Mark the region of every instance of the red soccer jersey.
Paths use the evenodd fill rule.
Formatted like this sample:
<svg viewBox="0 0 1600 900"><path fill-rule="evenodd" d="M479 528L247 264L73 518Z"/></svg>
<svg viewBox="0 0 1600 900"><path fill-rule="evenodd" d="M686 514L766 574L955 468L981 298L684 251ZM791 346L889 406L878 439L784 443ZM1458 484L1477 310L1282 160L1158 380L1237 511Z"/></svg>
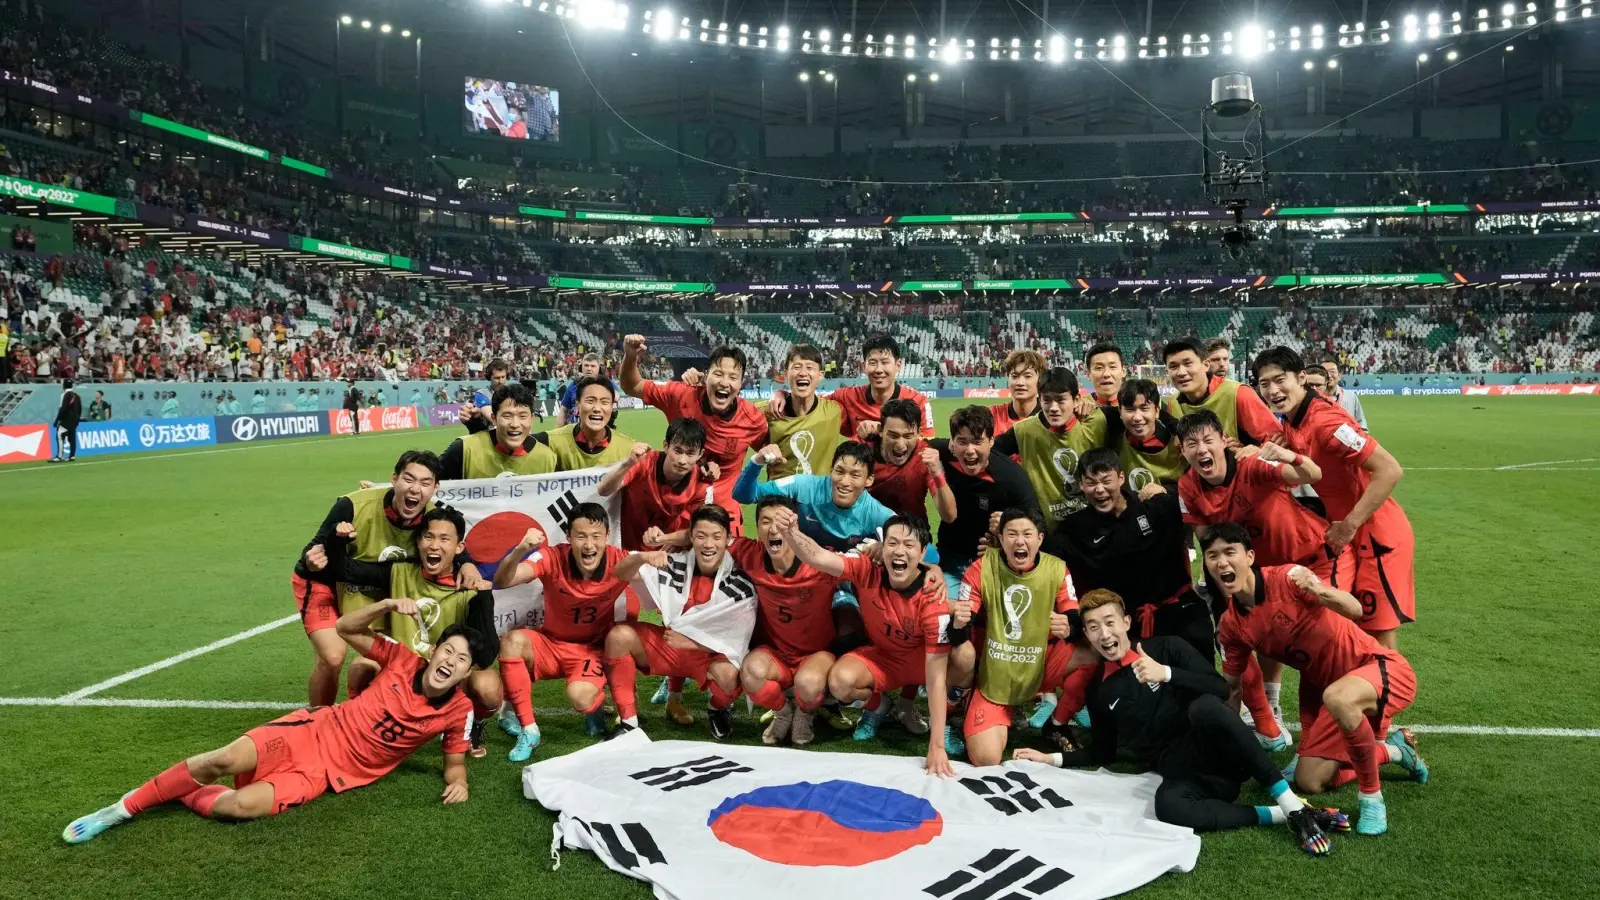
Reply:
<svg viewBox="0 0 1600 900"><path fill-rule="evenodd" d="M1237 521L1244 525L1251 536L1258 563L1264 565L1311 564L1323 550L1327 522L1293 498L1281 477L1279 464L1252 457L1238 458L1230 451L1226 453L1226 474L1221 484L1211 485L1191 468L1182 475L1178 484L1180 506L1185 524L1197 526Z"/></svg>
<svg viewBox="0 0 1600 900"><path fill-rule="evenodd" d="M1314 487L1325 505L1331 521L1340 521L1346 518L1370 484L1371 476L1362 466L1380 446L1375 438L1362 430L1339 404L1308 390L1305 401L1285 418L1283 428L1289 448L1312 458L1322 470L1322 477ZM1388 547L1409 546L1413 540L1411 526L1403 510L1391 495L1375 512L1365 527L1373 538Z"/></svg>
<svg viewBox="0 0 1600 900"><path fill-rule="evenodd" d="M857 426L864 421L880 421L882 404L872 400L870 385L853 385L835 390L829 397L842 407L840 433L851 439L857 439ZM922 416L921 434L925 439L934 437L935 429L931 405L925 395L907 386L897 383L890 399L907 399L916 404Z"/></svg>
<svg viewBox="0 0 1600 900"><path fill-rule="evenodd" d="M663 455L661 451L652 450L627 470L622 489L621 539L623 548L629 550L645 550L641 536L652 526L670 532L686 528L691 514L700 505L713 502L710 482L702 478L697 466L680 486L673 488L662 482L661 468Z"/></svg>
<svg viewBox="0 0 1600 900"><path fill-rule="evenodd" d="M713 412L706 402L706 388L691 387L680 382L659 383L645 379L641 385L641 398L645 403L662 411L670 421L680 418L691 418L703 423L707 433L705 460L716 463L720 469L720 477L713 487L716 502L728 510L737 522L742 520L742 509L732 499L733 484L738 478L748 451L765 439L769 428L765 415L752 404L737 397L726 415Z"/></svg>
<svg viewBox="0 0 1600 900"><path fill-rule="evenodd" d="M1287 576L1294 566L1255 567L1255 605L1245 613L1231 599L1218 625L1218 639L1224 652L1223 672L1231 676L1241 676L1253 651L1299 670L1303 679L1322 689L1377 657L1393 655L1353 621L1322 605L1314 596L1297 588Z"/></svg>
<svg viewBox="0 0 1600 900"><path fill-rule="evenodd" d="M1011 400L1007 402L990 406L989 410L994 418L994 436L996 437L1008 431L1017 423L1035 414L1019 415L1015 410Z"/></svg>
<svg viewBox="0 0 1600 900"><path fill-rule="evenodd" d="M386 775L413 752L444 733L443 751L447 754L467 753L474 706L463 690L456 689L433 701L422 694L422 678L428 662L386 635L377 635L367 656L383 666L373 683L357 697L334 706L330 722L318 736L330 784L336 793L367 785Z"/></svg>
<svg viewBox="0 0 1600 900"><path fill-rule="evenodd" d="M927 521L926 497L931 493L928 468L921 458L921 451L929 446L924 442L920 442L907 461L898 467L883 461L880 451L874 464L873 473L873 483L867 491L872 497L894 512Z"/></svg>
<svg viewBox="0 0 1600 900"><path fill-rule="evenodd" d="M949 607L942 578L930 577L928 567L923 567L917 579L903 592L890 587L886 569L866 557L852 553L840 555L845 567L843 580L851 582L856 591L864 624L871 644L877 649L894 654L923 653L931 654L948 652Z"/></svg>
<svg viewBox="0 0 1600 900"><path fill-rule="evenodd" d="M833 593L841 579L822 572L796 559L792 571L781 572L774 569L761 542L744 538L736 538L730 550L736 562L755 586L759 612L757 629L761 639L787 658L797 659L826 649L835 636L831 607Z"/></svg>
<svg viewBox="0 0 1600 900"><path fill-rule="evenodd" d="M969 565L964 574L961 587L963 597L970 601L975 621L982 609L982 577L983 558L981 557ZM1071 590L1070 578L1064 578L1058 589L1054 603L1055 612L1064 614L1078 608L1078 603Z"/></svg>
<svg viewBox="0 0 1600 900"><path fill-rule="evenodd" d="M578 572L569 544L561 543L542 548L530 561L536 578L542 583L545 618L541 631L552 640L582 644L600 644L615 621L615 602L628 586L612 575L615 566L630 555L619 547L608 546L600 568L593 576L584 576Z"/></svg>

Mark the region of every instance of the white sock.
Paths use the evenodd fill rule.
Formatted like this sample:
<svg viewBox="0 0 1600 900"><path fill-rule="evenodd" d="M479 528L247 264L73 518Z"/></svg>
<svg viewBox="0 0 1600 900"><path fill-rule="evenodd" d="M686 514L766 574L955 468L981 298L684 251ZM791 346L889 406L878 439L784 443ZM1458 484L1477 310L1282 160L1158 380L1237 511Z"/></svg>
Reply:
<svg viewBox="0 0 1600 900"><path fill-rule="evenodd" d="M122 820L130 819L132 815L126 808L122 799L120 799L110 807L115 816Z"/></svg>
<svg viewBox="0 0 1600 900"><path fill-rule="evenodd" d="M530 723L530 724L523 726L523 731L528 734L534 739L537 740L540 738L541 734L539 727L536 723Z"/></svg>
<svg viewBox="0 0 1600 900"><path fill-rule="evenodd" d="M1282 825L1287 823L1287 812L1280 807L1276 806L1270 807L1258 807L1258 809L1267 809L1272 825Z"/></svg>
<svg viewBox="0 0 1600 900"><path fill-rule="evenodd" d="M623 718L622 722L632 727L639 727L639 721L637 715Z"/></svg>
<svg viewBox="0 0 1600 900"><path fill-rule="evenodd" d="M1275 717L1281 718L1282 714L1280 698L1282 685L1281 682L1273 682L1269 681L1264 683L1264 691Z"/></svg>
<svg viewBox="0 0 1600 900"><path fill-rule="evenodd" d="M1305 808L1306 805L1303 800L1291 790L1286 790L1275 799L1278 807L1285 814L1291 813Z"/></svg>
<svg viewBox="0 0 1600 900"><path fill-rule="evenodd" d="M1402 760L1402 755L1399 747L1385 742L1378 744L1386 751L1388 763L1400 763Z"/></svg>
<svg viewBox="0 0 1600 900"><path fill-rule="evenodd" d="M1381 803L1383 800L1383 796L1381 790L1370 793L1359 792L1358 796L1362 799L1371 799Z"/></svg>

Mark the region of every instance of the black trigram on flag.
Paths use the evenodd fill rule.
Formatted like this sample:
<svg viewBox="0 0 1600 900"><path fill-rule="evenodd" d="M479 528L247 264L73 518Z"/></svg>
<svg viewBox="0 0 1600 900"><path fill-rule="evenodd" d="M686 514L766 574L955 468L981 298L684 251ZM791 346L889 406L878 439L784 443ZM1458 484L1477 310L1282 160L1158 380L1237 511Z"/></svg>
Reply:
<svg viewBox="0 0 1600 900"><path fill-rule="evenodd" d="M588 822L575 820L605 846L608 855L619 865L627 869L636 870L641 862L665 865L665 857L649 832L640 823L626 823L614 826L608 823Z"/></svg>
<svg viewBox="0 0 1600 900"><path fill-rule="evenodd" d="M564 533L570 528L571 516L579 503L574 491L570 490L563 494L547 507L547 512L556 522L560 530Z"/></svg>
<svg viewBox="0 0 1600 900"><path fill-rule="evenodd" d="M1042 897L1074 877L1071 873L1050 866L1019 850L996 849L970 864L924 888L923 892L941 900L1031 900Z"/></svg>
<svg viewBox="0 0 1600 900"><path fill-rule="evenodd" d="M670 766L653 768L631 774L631 778L667 791L673 791L708 783L738 773L751 772L752 768L715 756L709 756Z"/></svg>
<svg viewBox="0 0 1600 900"><path fill-rule="evenodd" d="M1026 774L1018 771L1011 771L1003 775L999 774L961 778L958 782L965 788L984 799L990 806L1008 816L1025 812L1037 812L1048 806L1054 809L1068 808L1072 804L1051 789L1042 787Z"/></svg>

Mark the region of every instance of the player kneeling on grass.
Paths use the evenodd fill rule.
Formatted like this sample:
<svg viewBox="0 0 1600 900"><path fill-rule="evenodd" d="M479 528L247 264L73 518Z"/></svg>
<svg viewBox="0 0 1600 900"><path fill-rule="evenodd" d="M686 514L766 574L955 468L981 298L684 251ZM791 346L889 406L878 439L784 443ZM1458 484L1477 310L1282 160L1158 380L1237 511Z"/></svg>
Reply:
<svg viewBox="0 0 1600 900"><path fill-rule="evenodd" d="M544 622L538 629L519 628L505 634L500 641L501 674L512 713L499 718L502 729L518 738L507 759L514 762L526 761L541 741L531 696L533 680L565 678L567 696L574 710L584 714L589 735L604 733L603 712L605 677L602 654L608 632L618 618L616 605L645 562L665 562L664 551L631 554L609 543L610 527L605 508L591 502L579 504L570 515L566 542L540 550L546 538L541 530L533 527L498 566L493 585L500 590L539 580L543 586Z"/></svg>
<svg viewBox="0 0 1600 900"><path fill-rule="evenodd" d="M1379 776L1379 764L1390 761L1402 765L1424 784L1430 773L1407 732L1397 730L1381 743L1377 736L1387 731L1393 716L1410 705L1416 694L1416 676L1407 660L1396 651L1386 648L1356 624L1363 607L1350 593L1323 584L1310 569L1300 565L1257 567L1249 533L1243 526L1231 522L1203 529L1198 538L1209 577L1229 601L1218 625L1218 640L1224 652L1223 671L1230 688L1230 706L1237 708L1241 677L1252 651L1283 662L1301 672L1299 692L1302 735L1299 756L1294 767L1294 782L1304 791L1315 795L1345 782L1338 777L1342 767L1353 769L1360 788L1357 832L1374 836L1387 832L1387 817Z"/></svg>
<svg viewBox="0 0 1600 900"><path fill-rule="evenodd" d="M1337 810L1309 808L1289 787L1267 751L1259 746L1250 728L1224 704L1230 689L1209 661L1180 636L1151 636L1131 645L1131 621L1118 594L1104 589L1089 591L1079 601L1085 640L1097 655L1086 697L1092 720L1090 747L1066 753L1044 753L1027 748L1015 750L1013 758L1063 766L1110 765L1124 749L1163 777L1153 802L1159 820L1202 832L1262 825L1290 824L1305 853L1324 856L1332 850L1327 831L1349 831L1349 820ZM1235 803L1243 782L1253 777L1275 799L1275 805L1254 807Z"/></svg>
<svg viewBox="0 0 1600 900"><path fill-rule="evenodd" d="M708 504L691 513L688 551L667 554L657 550L650 567L640 572L639 589L661 613L664 625L644 622L622 623L612 626L605 638L606 675L621 721L619 732L638 728L636 685L637 673L692 679L703 688L710 687L708 718L713 736L721 741L732 735L732 705L740 693L739 665L746 653L756 619L756 589L728 552L732 517L722 507Z"/></svg>
<svg viewBox="0 0 1600 900"><path fill-rule="evenodd" d="M369 629L388 615L417 616L416 601L394 597L341 616L336 633L363 656L383 666L373 687L354 699L331 706L298 710L253 729L221 748L179 762L106 808L74 820L62 833L68 843L84 843L109 828L166 802L179 801L201 816L226 821L243 821L276 815L332 791L338 793L368 785L392 771L412 753L444 734L444 804L462 803L468 799L466 757L474 704L458 687L473 674L472 662L488 639L467 625L447 627L426 660L395 641ZM228 775L234 776L234 789L215 783Z"/></svg>

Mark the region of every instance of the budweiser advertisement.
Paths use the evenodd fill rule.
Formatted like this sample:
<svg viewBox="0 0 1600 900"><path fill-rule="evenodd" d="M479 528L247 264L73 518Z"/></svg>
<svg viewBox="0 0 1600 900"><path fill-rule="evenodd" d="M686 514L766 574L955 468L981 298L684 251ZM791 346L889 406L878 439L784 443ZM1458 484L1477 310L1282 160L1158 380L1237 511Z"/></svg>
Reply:
<svg viewBox="0 0 1600 900"><path fill-rule="evenodd" d="M1558 384L1465 385L1461 389L1462 394L1472 396L1538 395L1600 395L1600 384L1580 384L1562 383Z"/></svg>
<svg viewBox="0 0 1600 900"><path fill-rule="evenodd" d="M44 460L51 456L53 448L50 432L51 426L43 424L18 426L0 426L0 464Z"/></svg>
<svg viewBox="0 0 1600 900"><path fill-rule="evenodd" d="M403 430L419 428L418 410L413 406L400 406L398 407L368 407L357 410L360 432ZM330 430L332 434L345 435L352 433L351 410L329 410Z"/></svg>

